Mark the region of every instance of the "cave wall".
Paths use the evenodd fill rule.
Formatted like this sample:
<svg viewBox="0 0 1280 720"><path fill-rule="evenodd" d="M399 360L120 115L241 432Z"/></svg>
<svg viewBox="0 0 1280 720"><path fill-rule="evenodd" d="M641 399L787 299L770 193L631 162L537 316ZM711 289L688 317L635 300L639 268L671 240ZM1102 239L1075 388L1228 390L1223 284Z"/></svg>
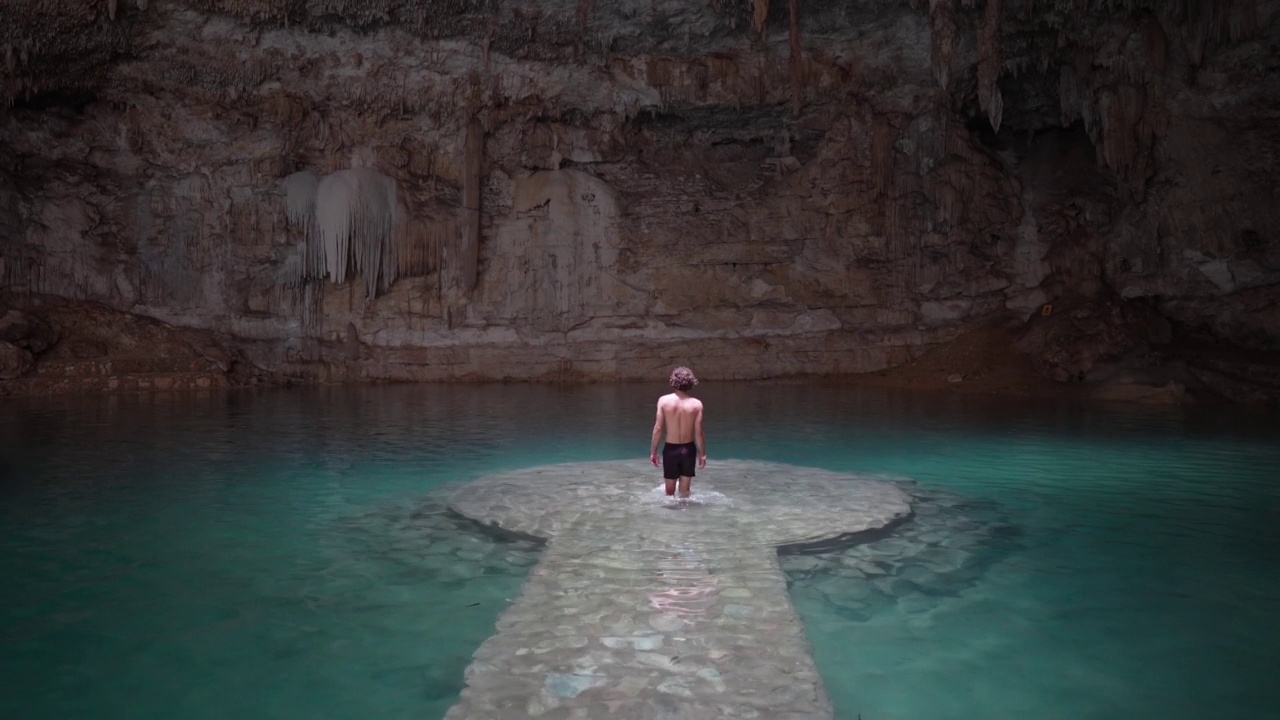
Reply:
<svg viewBox="0 0 1280 720"><path fill-rule="evenodd" d="M110 2L40 13L38 2L19 0L16 23L0 32L6 58L0 135L0 292L73 297L223 335L260 366L305 379L643 378L683 360L721 379L862 372L899 364L977 321L1083 297L1149 298L1169 318L1237 343L1268 350L1280 347L1277 150L1280 146L1280 2L1175 3L979 0L828 2L771 3L700 0L637 2L462 0L424 5L390 0ZM351 167L372 167L394 179L417 237L416 260L387 291L369 299L360 280L299 282L294 272L304 232L286 220L283 179L304 168L323 174Z"/></svg>

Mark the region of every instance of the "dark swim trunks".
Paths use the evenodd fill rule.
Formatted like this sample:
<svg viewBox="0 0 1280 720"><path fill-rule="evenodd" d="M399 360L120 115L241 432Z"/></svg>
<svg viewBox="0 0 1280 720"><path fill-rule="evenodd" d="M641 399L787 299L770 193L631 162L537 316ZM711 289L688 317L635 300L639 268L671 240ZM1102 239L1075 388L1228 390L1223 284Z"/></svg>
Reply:
<svg viewBox="0 0 1280 720"><path fill-rule="evenodd" d="M674 479L682 477L694 477L698 450L695 442L687 443L665 443L663 450L663 461L664 479Z"/></svg>

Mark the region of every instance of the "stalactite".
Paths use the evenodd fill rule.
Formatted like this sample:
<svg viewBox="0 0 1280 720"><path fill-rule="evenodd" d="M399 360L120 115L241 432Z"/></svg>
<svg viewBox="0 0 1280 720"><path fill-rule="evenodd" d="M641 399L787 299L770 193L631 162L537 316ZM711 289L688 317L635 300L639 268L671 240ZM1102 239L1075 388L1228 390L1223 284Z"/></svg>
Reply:
<svg viewBox="0 0 1280 720"><path fill-rule="evenodd" d="M955 66L957 49L957 30L954 19L954 0L930 0L931 48L931 65L936 80L943 89L948 89L950 78Z"/></svg>
<svg viewBox="0 0 1280 720"><path fill-rule="evenodd" d="M476 282L481 226L481 185L484 157L484 126L478 118L473 117L467 125L464 147L463 176L463 209L465 221L458 269L459 289L469 293L474 287Z"/></svg>
<svg viewBox="0 0 1280 720"><path fill-rule="evenodd" d="M592 0L578 0L577 15L579 37L584 38L586 34L586 30L591 12Z"/></svg>
<svg viewBox="0 0 1280 720"><path fill-rule="evenodd" d="M998 132L1001 124L1003 108L1003 99L997 83L1000 74L1001 62L999 47L999 24L1001 8L1001 0L987 0L983 20L978 39L978 96L981 109L986 113L994 131Z"/></svg>
<svg viewBox="0 0 1280 720"><path fill-rule="evenodd" d="M1105 164L1116 171L1121 177L1133 181L1140 152L1149 144L1148 125L1142 121L1146 110L1145 91L1139 87L1125 85L1116 89L1106 88L1099 94L1097 111L1101 138L1101 151Z"/></svg>
<svg viewBox="0 0 1280 720"><path fill-rule="evenodd" d="M935 114L923 115L912 122L908 129L911 145L914 149L913 155L917 163L917 171L920 176L926 176L942 163L948 155L948 122L947 113L939 112Z"/></svg>
<svg viewBox="0 0 1280 720"><path fill-rule="evenodd" d="M1258 17L1257 0L1234 0L1230 5L1227 22L1228 36L1232 42L1236 42L1255 33L1258 28Z"/></svg>
<svg viewBox="0 0 1280 720"><path fill-rule="evenodd" d="M314 207L316 190L319 180L315 173L309 170L303 170L287 176L283 181L286 192L286 210L289 221L301 227L306 234L311 232L314 213Z"/></svg>
<svg viewBox="0 0 1280 720"><path fill-rule="evenodd" d="M896 133L893 127L887 120L878 119L873 122L871 134L871 146L872 180L877 196L882 198L888 195L893 183L894 171L894 146L896 142Z"/></svg>
<svg viewBox="0 0 1280 720"><path fill-rule="evenodd" d="M299 280L303 278L320 278L324 276L325 266L323 247L319 242L314 242L315 232L315 198L319 179L311 170L303 170L287 176L284 181L286 193L286 214L289 222L302 230L304 241L300 251L299 266L292 280Z"/></svg>
<svg viewBox="0 0 1280 720"><path fill-rule="evenodd" d="M1138 136L1140 145L1147 150L1153 146L1157 138L1162 135L1165 129L1164 123L1167 118L1165 112L1163 103L1156 93L1148 88L1143 92L1144 102L1138 122Z"/></svg>
<svg viewBox="0 0 1280 720"><path fill-rule="evenodd" d="M800 37L798 0L790 0L789 57L789 67L791 91L791 98L794 114L799 115L802 102L802 53Z"/></svg>
<svg viewBox="0 0 1280 720"><path fill-rule="evenodd" d="M1155 75L1160 75L1164 73L1167 61L1167 39L1163 27L1154 17L1147 20L1144 41L1148 73Z"/></svg>
<svg viewBox="0 0 1280 720"><path fill-rule="evenodd" d="M323 286L315 282L311 282L300 286L292 296L295 307L299 309L301 314L303 327L307 329L312 336L319 335L322 329L324 316L323 309Z"/></svg>
<svg viewBox="0 0 1280 720"><path fill-rule="evenodd" d="M730 97L735 99L739 97L739 86L740 80L736 56L711 52L706 58L708 70L708 84L713 87L717 86L727 91Z"/></svg>
<svg viewBox="0 0 1280 720"><path fill-rule="evenodd" d="M935 208L935 221L945 228L957 226L964 218L964 201L962 190L971 186L972 182L963 165L954 163L939 169L932 180Z"/></svg>
<svg viewBox="0 0 1280 720"><path fill-rule="evenodd" d="M355 201L351 203L349 242L353 269L362 275L365 281L366 297L372 299L382 290L388 289L395 278L396 259L393 231L398 208L395 181L370 168L352 168L329 176L325 181L331 181L345 173L344 183L350 190L335 188L336 192L327 194L324 180L317 189L317 217L322 232L326 232L322 207L337 198L352 197L349 193L354 192Z"/></svg>
<svg viewBox="0 0 1280 720"><path fill-rule="evenodd" d="M35 249L11 245L0 255L0 289L23 293L38 293L45 284L45 271L44 254Z"/></svg>
<svg viewBox="0 0 1280 720"><path fill-rule="evenodd" d="M118 0L109 0L107 1L109 19L114 21L116 17L118 8Z"/></svg>
<svg viewBox="0 0 1280 720"><path fill-rule="evenodd" d="M454 221L433 218L416 222L406 221L405 226L396 230L397 250L397 270L400 277L419 277L434 273L438 273L443 266L442 255L444 248L454 248L458 234L458 226ZM407 217L411 214L406 211L403 216Z"/></svg>
<svg viewBox="0 0 1280 720"><path fill-rule="evenodd" d="M1228 41L1235 42L1256 32L1258 25L1258 0L1184 0L1168 5L1168 12L1172 13L1171 19L1181 21L1185 46L1192 64L1198 66L1203 62L1204 54L1209 47Z"/></svg>
<svg viewBox="0 0 1280 720"><path fill-rule="evenodd" d="M370 167L336 171L318 182L306 171L291 175L285 179L287 213L291 222L302 226L306 239L298 264L299 282L326 276L335 283L344 283L348 269L363 275L367 298L371 299L394 282L397 269L395 232L399 207L395 181ZM307 207L315 208L309 221L305 213Z"/></svg>
<svg viewBox="0 0 1280 720"><path fill-rule="evenodd" d="M955 224L958 216L959 198L957 190L951 185L941 181L934 189L935 199L935 222L939 227L944 229Z"/></svg>
<svg viewBox="0 0 1280 720"><path fill-rule="evenodd" d="M767 17L769 9L769 0L747 0L752 5L753 13L752 27L758 34L760 39L764 40L766 34L767 22Z"/></svg>
<svg viewBox="0 0 1280 720"><path fill-rule="evenodd" d="M706 64L696 62L688 68L691 79L693 99L697 102L701 103L706 101L710 83L709 71Z"/></svg>
<svg viewBox="0 0 1280 720"><path fill-rule="evenodd" d="M1111 168L1125 182L1134 197L1141 197L1149 171L1148 160L1151 147L1158 131L1158 106L1147 89L1139 85L1126 84L1116 87L1105 87L1098 92L1096 103L1082 102L1080 106L1086 129L1095 146L1099 164Z"/></svg>
<svg viewBox="0 0 1280 720"><path fill-rule="evenodd" d="M1098 125L1101 142L1097 145L1103 164L1117 170L1125 170L1122 161L1127 153L1122 146L1127 134L1122 132L1124 125L1123 113L1116 99L1115 93L1110 89L1104 89L1098 96L1097 105Z"/></svg>
<svg viewBox="0 0 1280 720"><path fill-rule="evenodd" d="M669 59L658 57L649 57L645 62L645 74L646 84L658 90L665 98L676 79L676 62Z"/></svg>
<svg viewBox="0 0 1280 720"><path fill-rule="evenodd" d="M1085 101L1081 99L1078 83L1074 69L1071 65L1064 65L1060 68L1059 87L1059 103L1061 124L1065 127L1069 126L1082 116L1082 105Z"/></svg>

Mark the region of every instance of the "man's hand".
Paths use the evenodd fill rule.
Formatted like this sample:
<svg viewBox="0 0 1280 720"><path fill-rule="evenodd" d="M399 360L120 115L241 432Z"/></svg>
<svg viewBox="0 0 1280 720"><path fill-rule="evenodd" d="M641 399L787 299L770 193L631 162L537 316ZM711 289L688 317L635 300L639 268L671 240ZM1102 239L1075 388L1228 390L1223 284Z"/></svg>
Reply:
<svg viewBox="0 0 1280 720"><path fill-rule="evenodd" d="M656 451L651 451L650 460L651 464L656 467L658 466L658 455Z"/></svg>
<svg viewBox="0 0 1280 720"><path fill-rule="evenodd" d="M707 463L707 455L704 453L699 456L699 468L705 468Z"/></svg>

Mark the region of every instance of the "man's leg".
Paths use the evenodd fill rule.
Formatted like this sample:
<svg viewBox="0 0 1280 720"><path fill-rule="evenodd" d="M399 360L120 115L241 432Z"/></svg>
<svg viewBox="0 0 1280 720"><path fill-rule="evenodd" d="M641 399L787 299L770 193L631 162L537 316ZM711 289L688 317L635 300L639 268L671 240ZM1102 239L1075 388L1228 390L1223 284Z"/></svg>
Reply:
<svg viewBox="0 0 1280 720"><path fill-rule="evenodd" d="M681 498L689 498L691 491L691 477L685 476L679 477Z"/></svg>
<svg viewBox="0 0 1280 720"><path fill-rule="evenodd" d="M675 496L677 481L678 474L673 466L668 452L669 446L665 444L662 449L662 464L666 496Z"/></svg>

